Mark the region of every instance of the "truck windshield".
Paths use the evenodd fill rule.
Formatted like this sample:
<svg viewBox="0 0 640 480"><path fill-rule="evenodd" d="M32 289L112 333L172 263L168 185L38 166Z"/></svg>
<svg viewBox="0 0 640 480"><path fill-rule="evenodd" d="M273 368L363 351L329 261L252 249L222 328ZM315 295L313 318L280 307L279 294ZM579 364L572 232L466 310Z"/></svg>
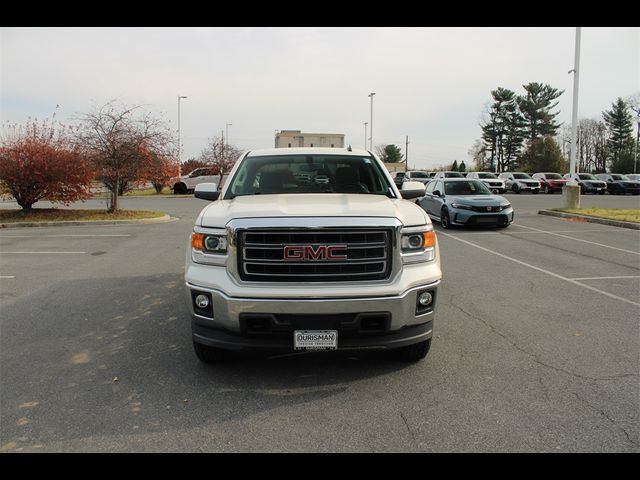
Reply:
<svg viewBox="0 0 640 480"><path fill-rule="evenodd" d="M374 158L366 156L329 155L325 154L313 155L301 155L283 154L283 155L247 157L243 159L227 190L224 199L230 199L238 196L264 194L334 193L380 194L379 195L395 196L389 183Z"/></svg>

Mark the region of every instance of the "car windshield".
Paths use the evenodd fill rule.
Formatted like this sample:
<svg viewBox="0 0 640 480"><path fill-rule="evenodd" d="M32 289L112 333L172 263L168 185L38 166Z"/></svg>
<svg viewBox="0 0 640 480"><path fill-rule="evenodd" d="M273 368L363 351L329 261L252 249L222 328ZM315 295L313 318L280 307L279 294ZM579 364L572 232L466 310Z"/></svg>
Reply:
<svg viewBox="0 0 640 480"><path fill-rule="evenodd" d="M562 177L560 174L554 173L547 173L546 175L545 173L545 178L548 179L562 179Z"/></svg>
<svg viewBox="0 0 640 480"><path fill-rule="evenodd" d="M457 172L446 172L445 174L445 178L455 178L459 177L462 178L463 176L461 173Z"/></svg>
<svg viewBox="0 0 640 480"><path fill-rule="evenodd" d="M531 179L531 178L528 174L524 173L514 173L513 176L516 179Z"/></svg>
<svg viewBox="0 0 640 480"><path fill-rule="evenodd" d="M597 179L594 175L590 174L580 174L578 175L581 180L597 180Z"/></svg>
<svg viewBox="0 0 640 480"><path fill-rule="evenodd" d="M469 180L467 181L457 181L445 182L444 186L445 194L450 195L490 195L491 191L487 188L483 182L475 180Z"/></svg>
<svg viewBox="0 0 640 480"><path fill-rule="evenodd" d="M613 174L610 176L614 179L612 180L625 181L630 179L624 175L614 174Z"/></svg>
<svg viewBox="0 0 640 480"><path fill-rule="evenodd" d="M369 156L315 155L286 155L246 157L232 179L224 198L229 199L239 196L263 194L332 193L351 193L374 194L393 196L393 191L375 159Z"/></svg>
<svg viewBox="0 0 640 480"><path fill-rule="evenodd" d="M491 173L486 173L482 172L484 173L478 173L478 178L490 179L491 178L497 178L497 176L495 174Z"/></svg>
<svg viewBox="0 0 640 480"><path fill-rule="evenodd" d="M410 175L413 178L429 178L429 176L426 172L422 172L416 171L415 172L411 172Z"/></svg>

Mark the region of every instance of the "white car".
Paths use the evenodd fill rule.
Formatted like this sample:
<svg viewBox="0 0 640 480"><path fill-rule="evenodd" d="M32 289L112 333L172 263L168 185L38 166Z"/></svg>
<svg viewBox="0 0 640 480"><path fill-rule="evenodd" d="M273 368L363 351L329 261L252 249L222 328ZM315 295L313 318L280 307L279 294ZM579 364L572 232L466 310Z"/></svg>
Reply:
<svg viewBox="0 0 640 480"><path fill-rule="evenodd" d="M170 180L170 187L173 191L174 194L185 194L194 192L196 185L203 183L216 183L220 181L220 177L217 173L214 174L215 169L211 167L197 168L185 176L175 177Z"/></svg>
<svg viewBox="0 0 640 480"><path fill-rule="evenodd" d="M471 179L478 179L482 181L494 194L500 194L504 193L506 189L504 180L498 178L498 176L491 172L469 172L466 178Z"/></svg>
<svg viewBox="0 0 640 480"><path fill-rule="evenodd" d="M404 182L413 181L418 181L425 184L429 182L431 178L428 172L422 171L409 171L404 174L402 181Z"/></svg>
<svg viewBox="0 0 640 480"><path fill-rule="evenodd" d="M515 193L530 192L535 194L539 193L541 186L540 182L534 179L528 174L524 172L503 172L499 174L498 178L504 180L506 189L511 190Z"/></svg>

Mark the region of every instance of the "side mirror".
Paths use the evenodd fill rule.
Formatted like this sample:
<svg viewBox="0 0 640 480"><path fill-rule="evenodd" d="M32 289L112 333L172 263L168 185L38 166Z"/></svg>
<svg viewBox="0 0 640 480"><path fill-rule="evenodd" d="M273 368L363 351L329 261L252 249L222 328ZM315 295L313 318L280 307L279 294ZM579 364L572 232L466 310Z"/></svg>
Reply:
<svg viewBox="0 0 640 480"><path fill-rule="evenodd" d="M439 190L435 190L432 192L434 196L438 196L439 197L441 196L441 192Z"/></svg>
<svg viewBox="0 0 640 480"><path fill-rule="evenodd" d="M403 199L410 199L424 196L426 187L422 182L408 181L403 183L400 192Z"/></svg>
<svg viewBox="0 0 640 480"><path fill-rule="evenodd" d="M202 183L195 186L194 197L205 200L214 201L218 199L221 192L217 190L217 183Z"/></svg>

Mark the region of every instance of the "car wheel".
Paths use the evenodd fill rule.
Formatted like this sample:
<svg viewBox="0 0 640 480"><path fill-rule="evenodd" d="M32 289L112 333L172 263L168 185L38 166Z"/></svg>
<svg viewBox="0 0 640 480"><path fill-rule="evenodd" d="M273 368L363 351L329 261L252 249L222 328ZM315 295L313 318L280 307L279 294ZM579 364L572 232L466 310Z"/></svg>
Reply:
<svg viewBox="0 0 640 480"><path fill-rule="evenodd" d="M444 207L441 212L441 224L442 228L448 229L452 227L451 226L449 214L448 209Z"/></svg>
<svg viewBox="0 0 640 480"><path fill-rule="evenodd" d="M194 350L199 360L204 363L211 364L219 363L223 360L228 359L229 355L227 351L222 349L217 348L205 345L194 341L193 344Z"/></svg>
<svg viewBox="0 0 640 480"><path fill-rule="evenodd" d="M550 194L554 192L548 187L550 186L546 185L544 187L544 193L546 194Z"/></svg>
<svg viewBox="0 0 640 480"><path fill-rule="evenodd" d="M407 346L398 348L393 350L395 357L400 360L410 362L415 362L425 358L429 352L431 343L431 339Z"/></svg>
<svg viewBox="0 0 640 480"><path fill-rule="evenodd" d="M179 183L174 186L174 194L186 194L187 191L186 186L186 185L182 183Z"/></svg>
<svg viewBox="0 0 640 480"><path fill-rule="evenodd" d="M518 193L519 195L520 191L520 190L517 184L514 183L512 186L512 190L514 193Z"/></svg>

